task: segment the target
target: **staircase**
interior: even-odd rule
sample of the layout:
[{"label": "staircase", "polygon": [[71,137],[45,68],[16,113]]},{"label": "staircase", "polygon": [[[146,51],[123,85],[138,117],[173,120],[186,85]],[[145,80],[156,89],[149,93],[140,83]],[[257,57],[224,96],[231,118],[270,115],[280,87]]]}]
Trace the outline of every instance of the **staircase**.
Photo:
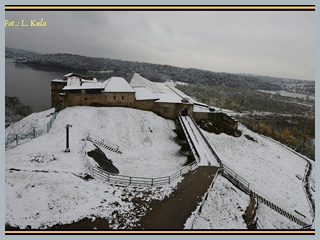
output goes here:
[{"label": "staircase", "polygon": [[94,135],[88,133],[86,139],[89,141],[107,149],[107,150],[111,151],[115,153],[122,154],[122,151],[119,150],[119,146],[116,145],[112,143]]}]

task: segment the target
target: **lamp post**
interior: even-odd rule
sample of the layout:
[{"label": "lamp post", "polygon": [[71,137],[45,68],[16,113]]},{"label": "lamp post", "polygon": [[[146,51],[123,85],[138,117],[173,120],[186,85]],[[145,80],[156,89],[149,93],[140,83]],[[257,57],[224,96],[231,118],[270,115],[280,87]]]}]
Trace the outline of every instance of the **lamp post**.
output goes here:
[{"label": "lamp post", "polygon": [[69,124],[67,124],[66,127],[66,147],[65,152],[70,152],[69,145],[69,128],[73,126]]}]

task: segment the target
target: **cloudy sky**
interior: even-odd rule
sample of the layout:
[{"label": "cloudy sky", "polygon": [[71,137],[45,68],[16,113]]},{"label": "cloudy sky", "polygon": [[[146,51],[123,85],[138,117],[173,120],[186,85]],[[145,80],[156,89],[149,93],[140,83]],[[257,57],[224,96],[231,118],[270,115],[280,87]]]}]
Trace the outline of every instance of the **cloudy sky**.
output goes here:
[{"label": "cloudy sky", "polygon": [[43,19],[46,23],[46,27],[5,27],[6,47],[20,48],[45,53],[71,53],[89,56],[156,63],[204,69],[219,72],[246,73],[311,80],[315,80],[315,11],[303,11],[275,11],[271,12],[257,11],[250,12],[242,11],[204,11],[200,12],[192,11],[174,11],[170,12],[160,11],[85,11],[73,12],[63,11],[59,12],[49,11],[30,12],[22,11],[13,12],[7,11],[5,16],[6,20],[18,22]]}]

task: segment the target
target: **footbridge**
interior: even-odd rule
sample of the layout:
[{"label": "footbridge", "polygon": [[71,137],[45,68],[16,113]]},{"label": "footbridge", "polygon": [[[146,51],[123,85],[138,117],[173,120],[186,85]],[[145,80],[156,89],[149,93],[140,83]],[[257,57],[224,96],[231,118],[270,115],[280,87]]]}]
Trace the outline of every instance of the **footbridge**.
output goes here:
[{"label": "footbridge", "polygon": [[178,117],[180,123],[186,137],[190,146],[194,156],[200,166],[213,166],[220,167],[221,165],[221,161],[210,145],[191,115],[187,114],[184,116],[180,114]]}]

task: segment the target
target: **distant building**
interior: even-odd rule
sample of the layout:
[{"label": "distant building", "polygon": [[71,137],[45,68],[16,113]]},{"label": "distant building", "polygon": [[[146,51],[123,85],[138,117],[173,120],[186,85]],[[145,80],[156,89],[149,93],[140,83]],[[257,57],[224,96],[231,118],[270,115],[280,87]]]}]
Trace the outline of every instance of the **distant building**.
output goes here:
[{"label": "distant building", "polygon": [[130,74],[127,80],[120,77],[112,77],[102,82],[92,77],[84,77],[78,74],[70,73],[62,77],[64,79],[56,79],[51,81],[51,105],[54,107],[61,102],[63,108],[70,106],[109,106],[128,107],[151,111],[152,111],[166,118],[175,119],[179,114],[181,110],[185,108],[192,114],[193,107],[193,103],[185,100],[185,97],[180,96],[163,83],[154,83],[140,76],[139,74],[135,73]]},{"label": "distant building", "polygon": [[212,119],[216,121],[221,121],[233,129],[237,129],[238,123],[236,120],[227,115],[210,111],[209,106],[196,102],[188,96],[174,87],[174,82],[160,83],[156,83],[144,78],[138,74],[133,72],[125,79],[121,77],[112,77],[104,81],[99,81],[93,77],[86,77],[73,73],[65,74],[62,79],[55,79],[51,81],[51,103],[52,107],[56,107],[61,102],[63,108],[74,106],[92,106],[127,107],[150,111],[169,119],[176,119],[181,112],[192,115],[197,120],[207,119]]}]

